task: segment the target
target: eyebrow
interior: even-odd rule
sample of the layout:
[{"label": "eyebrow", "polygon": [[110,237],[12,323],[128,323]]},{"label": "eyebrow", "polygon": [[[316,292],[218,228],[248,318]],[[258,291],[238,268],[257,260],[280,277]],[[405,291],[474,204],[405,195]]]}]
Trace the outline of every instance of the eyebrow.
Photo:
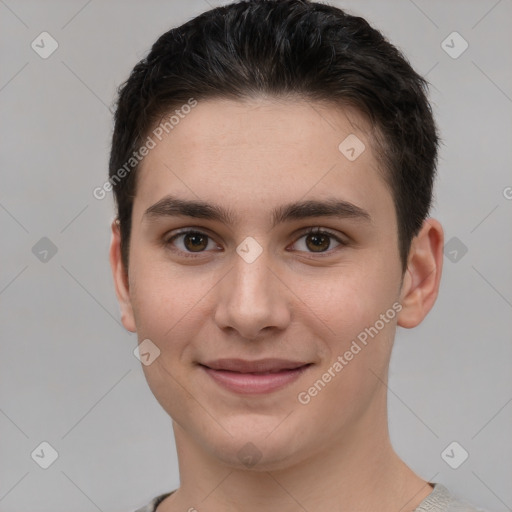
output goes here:
[{"label": "eyebrow", "polygon": [[[282,223],[293,220],[300,220],[310,218],[327,216],[343,219],[347,218],[372,222],[370,214],[362,208],[349,202],[334,198],[323,200],[310,200],[294,202],[277,207],[272,212],[272,228]],[[168,195],[163,198],[148,208],[143,215],[143,219],[153,219],[164,217],[185,216],[194,218],[218,221],[228,225],[236,225],[236,217],[232,211],[219,205],[197,200],[187,200]]]}]

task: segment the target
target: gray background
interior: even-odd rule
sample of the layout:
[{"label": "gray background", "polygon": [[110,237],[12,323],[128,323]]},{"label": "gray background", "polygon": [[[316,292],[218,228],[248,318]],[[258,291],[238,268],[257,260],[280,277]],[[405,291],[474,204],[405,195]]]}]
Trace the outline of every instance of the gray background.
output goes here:
[{"label": "gray background", "polygon": [[[1,228],[0,295],[1,354],[0,366],[0,512],[131,511],[179,484],[171,422],[148,389],[139,361],[132,355],[138,339],[122,328],[108,262],[109,224],[114,215],[111,196],[99,202],[91,191],[105,182],[112,122],[110,109],[116,89],[161,33],[220,3],[212,1],[50,1],[0,0],[1,71],[0,76],[1,155],[0,224]],[[399,331],[391,366],[389,400],[391,437],[399,454],[423,478],[443,483],[457,495],[491,511],[512,510],[512,341],[512,232],[510,225],[512,187],[512,92],[511,37],[512,4],[510,0],[452,1],[364,1],[331,2],[367,18],[385,33],[433,84],[431,97],[444,142],[441,153],[434,214],[444,225],[447,241],[456,237],[448,247],[440,296],[434,309],[420,328]],[[449,467],[440,454],[454,440],[468,451],[470,457],[456,470]],[[48,31],[60,46],[51,56],[43,60],[30,46],[42,31]],[[40,468],[30,455],[45,440],[58,451],[58,459],[47,469]],[[440,45],[455,30],[470,44],[467,50],[455,60]],[[41,261],[41,246],[34,247],[43,236],[49,238],[58,250]],[[460,50],[460,39],[448,44]]]}]

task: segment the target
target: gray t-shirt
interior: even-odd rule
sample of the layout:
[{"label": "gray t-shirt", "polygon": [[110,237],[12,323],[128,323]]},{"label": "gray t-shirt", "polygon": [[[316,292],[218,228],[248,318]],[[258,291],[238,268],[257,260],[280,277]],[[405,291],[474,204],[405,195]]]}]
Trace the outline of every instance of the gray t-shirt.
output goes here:
[{"label": "gray t-shirt", "polygon": [[[486,512],[481,509],[476,508],[453,497],[445,487],[437,483],[433,483],[434,489],[420,504],[415,510],[414,512]],[[158,505],[173,492],[157,496],[147,505],[135,511],[136,512],[155,512]]]}]

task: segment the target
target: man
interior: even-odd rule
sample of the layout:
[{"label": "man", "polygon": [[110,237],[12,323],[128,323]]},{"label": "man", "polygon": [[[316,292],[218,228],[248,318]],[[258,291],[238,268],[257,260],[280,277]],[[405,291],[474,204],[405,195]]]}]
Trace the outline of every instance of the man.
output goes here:
[{"label": "man", "polygon": [[364,20],[330,6],[301,0],[269,1],[253,0],[211,10],[161,36],[120,89],[113,136],[109,178],[117,203],[110,257],[124,327],[138,334],[145,375],[152,392],[173,421],[180,471],[180,489],[157,497],[139,512],[206,511],[375,511],[476,510],[456,500],[445,487],[419,477],[396,455],[389,440],[386,400],[388,367],[397,325],[412,329],[425,318],[437,298],[442,266],[443,231],[438,221],[428,218],[437,158],[438,135],[426,95],[426,84],[395,48]]}]

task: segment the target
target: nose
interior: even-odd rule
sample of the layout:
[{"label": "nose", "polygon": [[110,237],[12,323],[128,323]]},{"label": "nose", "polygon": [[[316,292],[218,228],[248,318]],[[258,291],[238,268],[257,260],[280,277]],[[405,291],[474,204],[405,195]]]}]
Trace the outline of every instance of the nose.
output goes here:
[{"label": "nose", "polygon": [[271,332],[284,330],[291,320],[290,303],[293,295],[275,269],[271,268],[271,262],[267,251],[265,249],[256,260],[249,263],[235,253],[232,267],[217,288],[215,322],[221,330],[234,330],[244,339],[253,340],[266,336]]}]

